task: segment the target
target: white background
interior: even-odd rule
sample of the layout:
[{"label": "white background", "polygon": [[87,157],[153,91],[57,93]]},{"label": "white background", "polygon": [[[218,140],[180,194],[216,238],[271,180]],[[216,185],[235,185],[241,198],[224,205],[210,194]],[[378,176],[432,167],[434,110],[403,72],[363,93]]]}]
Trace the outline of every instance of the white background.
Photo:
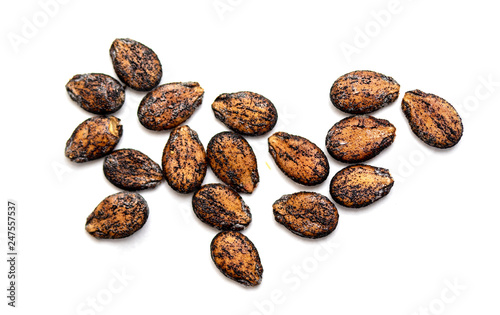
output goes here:
[{"label": "white background", "polygon": [[[197,1],[30,1],[1,2],[0,19],[2,27],[1,66],[1,201],[5,209],[0,217],[1,246],[0,305],[9,314],[385,314],[499,314],[500,279],[498,181],[498,127],[500,88],[498,8],[493,1],[370,0],[356,1],[201,0]],[[242,195],[252,211],[253,221],[245,233],[258,248],[264,268],[262,285],[248,289],[226,278],[214,267],[209,254],[209,243],[217,231],[201,223],[191,211],[191,195],[176,194],[165,182],[155,189],[142,192],[150,207],[150,217],[144,228],[128,239],[113,241],[92,239],[84,230],[85,219],[103,198],[118,191],[102,174],[102,160],[81,164],[71,163],[64,155],[65,143],[76,126],[91,115],[72,102],[65,91],[65,84],[74,74],[100,72],[115,76],[108,52],[113,39],[123,37],[134,38],[156,51],[165,71],[161,82],[198,81],[205,90],[204,103],[186,123],[198,132],[205,146],[214,134],[227,129],[214,118],[210,105],[220,93],[247,90],[266,95],[278,108],[279,120],[275,129],[306,137],[324,149],[325,135],[334,123],[347,116],[331,105],[328,92],[335,78],[353,70],[370,69],[394,77],[401,85],[400,99],[372,115],[389,120],[397,127],[396,143],[368,163],[390,169],[396,183],[388,196],[367,208],[351,210],[338,206],[340,217],[336,231],[326,238],[311,241],[293,235],[274,221],[271,204],[282,195],[306,189],[327,195],[330,178],[345,165],[330,159],[331,172],[328,181],[316,187],[301,187],[280,173],[267,151],[267,136],[248,139],[257,155],[261,181],[253,195]],[[404,92],[416,88],[439,95],[454,105],[463,118],[464,136],[457,146],[448,150],[431,149],[412,134],[399,106]],[[124,134],[117,148],[136,148],[159,163],[169,132],[149,132],[137,121],[136,109],[144,94],[127,89],[125,106],[115,115],[123,121]],[[6,308],[6,202],[10,198],[18,201],[18,309]],[[218,181],[210,170],[204,183]],[[349,45],[351,54],[342,51]]]}]

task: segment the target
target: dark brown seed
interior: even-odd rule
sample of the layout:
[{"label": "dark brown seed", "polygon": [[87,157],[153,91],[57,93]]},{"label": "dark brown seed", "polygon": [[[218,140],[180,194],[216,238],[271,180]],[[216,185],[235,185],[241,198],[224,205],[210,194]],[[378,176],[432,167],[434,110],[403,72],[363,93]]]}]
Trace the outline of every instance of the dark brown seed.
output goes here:
[{"label": "dark brown seed", "polygon": [[237,191],[247,193],[252,193],[256,187],[259,180],[259,175],[257,167],[257,161],[254,153],[251,147],[243,137],[233,132],[221,132],[212,137],[207,148],[207,158],[210,166],[217,177]]},{"label": "dark brown seed", "polygon": [[228,93],[222,94],[218,96],[212,105],[213,110],[216,118],[226,125],[230,129],[243,135],[254,136],[265,134],[271,130],[276,124],[278,117],[276,109],[270,100],[259,94],[245,91],[246,92]]},{"label": "dark brown seed", "polygon": [[74,131],[66,144],[65,155],[72,161],[79,163],[97,159],[111,153],[119,141],[122,135],[122,125],[120,125],[120,119],[113,116],[96,116],[88,119],[81,123]]},{"label": "dark brown seed", "polygon": [[66,89],[72,100],[76,102],[84,109],[89,112],[96,114],[109,114],[118,111],[124,103],[125,99],[125,88],[116,80],[108,75],[97,73],[90,73],[88,74],[75,75],[66,85]]},{"label": "dark brown seed", "polygon": [[332,179],[330,186],[330,192],[334,201],[346,207],[354,208],[358,208],[366,206],[374,202],[387,195],[390,191],[394,183],[394,181],[387,169],[365,165],[349,166],[339,171]]},{"label": "dark brown seed", "polygon": [[103,170],[106,178],[114,185],[122,189],[132,191],[153,188],[160,184],[163,178],[163,175],[161,167],[142,152],[132,149],[122,149],[113,152],[105,157],[104,161]]},{"label": "dark brown seed", "polygon": [[202,103],[204,91],[197,82],[181,82],[179,83],[171,83],[162,85],[149,92],[142,100],[138,109],[138,114],[139,120],[143,126],[149,129],[158,131],[170,129],[176,127],[186,121]]},{"label": "dark brown seed", "polygon": [[452,147],[458,143],[462,136],[463,132],[463,127],[461,118],[453,106],[441,97],[431,94],[425,93],[419,90],[414,90],[405,93],[402,103],[402,109],[409,123],[412,130],[422,141],[431,146],[442,149]]},{"label": "dark brown seed", "polygon": [[277,132],[268,138],[269,151],[276,163],[283,173],[296,182],[308,186],[316,185],[325,181],[329,173],[329,164],[326,156],[320,148],[305,138],[283,132]]},{"label": "dark brown seed", "polygon": [[245,236],[239,232],[233,231],[225,231],[217,234],[211,242],[211,257],[217,267],[225,276],[246,286],[255,286],[260,284],[262,280],[263,269],[257,249],[251,241]]},{"label": "dark brown seed", "polygon": [[318,238],[323,237],[329,234],[336,228],[338,221],[338,212],[334,204],[326,197],[320,194],[312,192],[300,192],[289,195],[284,195],[273,204],[273,211],[276,221],[283,225],[293,233],[306,238]]},{"label": "dark brown seed", "polygon": [[149,91],[159,84],[162,76],[162,66],[155,52],[148,47],[132,39],[115,39],[110,48],[110,54],[115,72],[121,81],[122,81],[128,86],[139,91]]},{"label": "dark brown seed", "polygon": [[376,72],[364,70],[365,71],[354,71],[346,74],[337,79],[333,84],[330,93],[331,100],[334,106],[344,112],[352,114],[365,114],[373,112],[393,102],[398,98],[399,94],[400,85],[392,78]]},{"label": "dark brown seed", "polygon": [[395,136],[396,128],[389,121],[368,116],[353,116],[343,119],[334,125],[329,131],[326,138],[326,147],[331,156],[339,161],[347,163],[357,163],[366,161],[377,155],[383,150],[393,143]]},{"label": "dark brown seed", "polygon": [[240,195],[234,190],[228,186],[221,184],[209,184],[201,187],[193,197],[192,202],[193,209],[197,217],[203,222],[220,230],[230,230],[237,231],[242,230],[250,224],[251,220],[251,215],[250,210]]},{"label": "dark brown seed", "polygon": [[142,196],[137,193],[127,192],[120,192],[109,196],[103,200],[87,218],[85,230],[94,237],[100,239],[116,239],[128,237],[143,227],[148,218],[149,210],[146,200]]},{"label": "dark brown seed", "polygon": [[182,193],[191,193],[200,187],[206,174],[207,168],[207,160],[205,151],[197,133],[186,125],[175,128],[171,133],[163,152],[162,163],[163,171],[168,184],[176,191]]}]

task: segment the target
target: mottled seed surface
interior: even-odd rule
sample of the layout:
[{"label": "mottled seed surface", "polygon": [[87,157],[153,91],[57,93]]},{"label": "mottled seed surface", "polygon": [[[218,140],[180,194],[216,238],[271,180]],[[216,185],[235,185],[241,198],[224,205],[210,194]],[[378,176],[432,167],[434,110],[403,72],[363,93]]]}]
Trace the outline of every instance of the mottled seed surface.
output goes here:
[{"label": "mottled seed surface", "polygon": [[203,99],[204,91],[197,82],[181,82],[166,84],[159,86],[147,94],[140,103],[138,110],[138,117],[141,124],[148,129],[158,131],[170,129],[180,125],[188,119],[201,104]]},{"label": "mottled seed surface", "polygon": [[237,191],[247,193],[252,193],[256,187],[259,181],[259,176],[256,157],[251,147],[243,137],[233,132],[221,132],[212,137],[207,148],[207,158],[210,166],[217,177]]},{"label": "mottled seed surface", "polygon": [[254,136],[265,134],[271,130],[276,124],[278,118],[278,114],[276,108],[270,100],[259,94],[251,92],[245,91],[244,92],[226,93],[219,95],[213,103],[212,108],[216,118],[226,125],[230,129],[243,135]]},{"label": "mottled seed surface", "polygon": [[242,230],[250,224],[251,220],[251,215],[250,210],[240,195],[234,190],[228,186],[221,184],[209,184],[203,186],[194,194],[192,201],[193,210],[197,217],[203,222],[211,226],[220,230],[232,230],[237,231]]},{"label": "mottled seed surface", "polygon": [[330,155],[339,161],[347,163],[357,163],[366,161],[377,155],[383,150],[392,144],[395,138],[397,128],[388,121],[383,119],[378,119],[371,116],[362,115],[364,116],[353,116],[343,119],[334,125],[329,131],[326,138],[326,147]]},{"label": "mottled seed surface", "polygon": [[207,170],[207,162],[206,153],[197,133],[188,126],[184,125],[176,128],[172,131],[163,151],[162,164],[164,174],[168,184],[171,188],[180,193],[191,193],[201,186]]},{"label": "mottled seed surface", "polygon": [[158,57],[154,51],[148,47],[134,40],[126,38],[114,40],[110,48],[110,55],[113,65],[115,71],[120,80],[133,89],[140,91],[148,91],[159,85],[162,75],[162,66]]},{"label": "mottled seed surface", "polygon": [[119,141],[122,135],[122,127],[119,119],[113,116],[96,116],[88,119],[81,123],[74,131],[66,143],[65,154],[70,160],[79,163],[97,159],[111,153]]},{"label": "mottled seed surface", "polygon": [[122,189],[131,191],[147,189],[156,187],[163,179],[163,173],[160,166],[145,154],[137,150],[131,149],[121,149],[113,152],[105,157],[103,167],[103,171],[106,178],[114,185]]},{"label": "mottled seed surface", "polygon": [[296,182],[301,184],[310,186],[319,184],[327,179],[329,172],[329,164],[326,156],[320,148],[305,138],[283,132],[277,132],[268,138],[269,151],[276,163],[283,173]]},{"label": "mottled seed surface", "polygon": [[332,179],[330,186],[330,192],[334,201],[346,207],[355,208],[363,207],[369,205],[387,195],[390,191],[394,183],[394,181],[387,169],[365,165],[353,165],[340,170]]},{"label": "mottled seed surface", "polygon": [[338,221],[338,212],[334,204],[326,197],[320,194],[312,192],[300,192],[283,196],[273,204],[273,212],[276,221],[284,226],[293,233],[300,236],[308,238],[320,238],[328,235],[336,228]]},{"label": "mottled seed surface", "polygon": [[352,114],[365,114],[373,112],[395,101],[399,95],[400,85],[391,77],[376,72],[365,70],[360,71],[353,71],[342,76],[334,82],[330,91],[330,97],[332,102],[335,107],[344,112]]},{"label": "mottled seed surface", "polygon": [[402,103],[402,109],[408,121],[413,132],[425,143],[434,147],[443,149],[452,147],[458,143],[462,136],[463,132],[463,126],[461,118],[453,106],[441,97],[418,90],[414,90],[405,93]]},{"label": "mottled seed surface", "polygon": [[217,234],[211,242],[211,257],[217,267],[225,276],[246,286],[255,286],[260,284],[262,280],[263,269],[258,251],[252,242],[245,236],[239,232],[233,231],[225,231]]},{"label": "mottled seed surface", "polygon": [[125,102],[125,88],[116,80],[108,75],[97,73],[89,73],[76,75],[66,84],[66,89],[72,100],[79,104],[82,108],[91,113],[98,114],[110,114],[119,110]]},{"label": "mottled seed surface", "polygon": [[109,196],[104,199],[87,218],[85,229],[92,236],[99,239],[116,239],[128,237],[143,227],[148,218],[149,210],[147,203],[143,197],[137,193],[127,192],[120,192]]}]

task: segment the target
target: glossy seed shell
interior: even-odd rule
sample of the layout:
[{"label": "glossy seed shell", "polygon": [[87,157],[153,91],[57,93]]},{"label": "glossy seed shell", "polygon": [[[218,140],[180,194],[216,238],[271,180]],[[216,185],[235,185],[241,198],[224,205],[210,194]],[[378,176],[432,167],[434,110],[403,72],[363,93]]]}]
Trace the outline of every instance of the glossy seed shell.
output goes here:
[{"label": "glossy seed shell", "polygon": [[207,148],[207,160],[215,175],[225,183],[239,192],[248,193],[252,193],[256,187],[259,181],[259,175],[257,167],[257,161],[254,153],[251,147],[243,137],[233,132],[221,132],[212,137]]},{"label": "glossy seed shell", "polygon": [[100,239],[116,239],[128,237],[143,227],[148,218],[149,210],[147,203],[143,197],[137,193],[127,192],[120,192],[109,196],[99,203],[93,212],[88,216],[85,228],[88,233],[94,237]]},{"label": "glossy seed shell", "polygon": [[188,126],[184,125],[176,128],[172,131],[163,151],[162,162],[163,171],[168,184],[171,188],[180,193],[191,193],[201,186],[206,174],[207,168],[207,162],[206,153],[197,133]]},{"label": "glossy seed shell", "polygon": [[387,169],[365,165],[353,165],[340,170],[332,179],[330,186],[330,192],[334,201],[346,207],[355,208],[363,207],[369,205],[387,195],[390,191],[394,183],[394,181]]},{"label": "glossy seed shell", "polygon": [[329,131],[326,138],[326,147],[330,155],[337,160],[346,163],[357,163],[366,161],[377,155],[383,150],[392,144],[395,138],[396,132],[396,128],[389,121],[368,116],[353,116],[343,119],[334,125]]},{"label": "glossy seed shell", "polygon": [[461,118],[453,106],[441,97],[431,94],[425,93],[419,90],[414,90],[405,93],[402,103],[402,109],[408,121],[413,132],[425,143],[434,147],[443,149],[452,147],[458,143],[462,136],[463,132],[463,126]]},{"label": "glossy seed shell", "polygon": [[187,120],[201,104],[203,99],[204,91],[197,82],[181,82],[166,84],[159,86],[147,94],[142,100],[138,109],[138,117],[141,124],[148,129],[158,131],[170,129],[178,126]]},{"label": "glossy seed shell", "polygon": [[339,216],[335,205],[326,197],[320,194],[312,192],[299,192],[292,194],[283,196],[273,204],[273,212],[276,221],[284,226],[293,233],[300,236],[308,238],[319,238],[330,234],[337,226]]},{"label": "glossy seed shell", "polygon": [[106,178],[114,185],[122,189],[132,191],[153,188],[160,184],[163,179],[163,173],[160,166],[145,154],[137,150],[131,149],[122,149],[113,152],[105,157],[103,167],[103,171]]},{"label": "glossy seed shell", "polygon": [[352,114],[367,114],[375,111],[395,101],[399,95],[400,85],[392,78],[376,72],[365,70],[360,71],[353,71],[342,76],[334,82],[330,91],[330,97],[332,102],[335,107],[344,112]]},{"label": "glossy seed shell", "polygon": [[260,284],[262,280],[263,269],[257,249],[251,241],[245,236],[239,232],[233,231],[225,231],[217,234],[211,242],[211,257],[217,267],[225,276],[246,286],[255,286]]},{"label": "glossy seed shell", "polygon": [[133,89],[140,91],[148,91],[159,85],[162,75],[162,66],[155,52],[148,47],[134,40],[122,38],[114,40],[110,48],[110,54],[113,66],[116,73],[120,80]]},{"label": "glossy seed shell", "polygon": [[276,124],[278,117],[277,110],[271,101],[260,94],[244,91],[245,92],[227,93],[219,95],[213,103],[212,108],[216,118],[226,125],[230,129],[243,135],[252,136],[262,135],[270,131]]},{"label": "glossy seed shell", "polygon": [[66,84],[66,89],[72,100],[76,102],[85,110],[91,113],[98,114],[110,114],[119,110],[125,102],[125,88],[116,80],[108,75],[97,73],[89,73],[76,75]]},{"label": "glossy seed shell", "polygon": [[209,184],[201,187],[193,197],[192,202],[193,210],[197,217],[203,222],[211,226],[220,230],[230,230],[237,231],[242,230],[250,224],[251,220],[251,215],[250,210],[240,195],[234,190],[228,186],[221,184]]},{"label": "glossy seed shell", "polygon": [[296,182],[305,185],[310,186],[319,184],[327,179],[329,172],[329,164],[326,156],[319,147],[305,138],[283,132],[277,132],[268,138],[269,152],[282,172]]},{"label": "glossy seed shell", "polygon": [[65,154],[70,160],[79,163],[97,159],[111,153],[119,141],[122,135],[122,127],[120,124],[120,119],[113,116],[96,116],[88,119],[81,123],[74,131],[66,143]]}]

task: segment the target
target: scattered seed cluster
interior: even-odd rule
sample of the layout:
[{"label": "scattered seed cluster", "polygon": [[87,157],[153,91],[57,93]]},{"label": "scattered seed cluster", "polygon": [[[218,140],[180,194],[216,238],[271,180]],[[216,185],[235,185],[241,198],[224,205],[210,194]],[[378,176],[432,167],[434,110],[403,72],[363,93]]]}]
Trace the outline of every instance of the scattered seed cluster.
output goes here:
[{"label": "scattered seed cluster", "polygon": [[[66,88],[71,98],[90,113],[110,116],[94,116],[84,121],[75,129],[66,145],[65,155],[72,161],[80,163],[104,157],[103,171],[108,180],[123,191],[105,198],[87,218],[86,231],[96,238],[112,239],[128,237],[141,228],[147,221],[149,210],[146,200],[134,191],[155,188],[164,178],[172,189],[179,193],[193,193],[192,204],[195,215],[203,222],[221,231],[213,239],[210,247],[212,260],[224,275],[247,286],[261,284],[263,269],[258,252],[253,243],[240,232],[250,224],[252,218],[250,210],[239,193],[253,193],[259,182],[256,156],[244,136],[264,135],[275,127],[279,114],[270,100],[259,94],[247,91],[220,94],[211,105],[215,116],[231,130],[214,135],[205,150],[196,132],[184,123],[202,103],[204,91],[197,82],[179,82],[159,85],[163,72],[159,58],[149,47],[130,39],[116,39],[109,50],[116,76],[129,88],[147,92],[138,108],[138,119],[145,128],[158,131],[172,129],[163,151],[161,166],[144,154],[134,149],[113,150],[121,139],[123,127],[118,118],[110,115],[121,108],[125,99],[125,87],[117,80],[107,75],[96,73],[76,75],[67,83]],[[394,182],[387,169],[361,164],[375,156],[394,142],[396,129],[390,122],[367,115],[393,102],[398,98],[400,85],[392,78],[372,71],[355,71],[339,77],[333,84],[330,93],[332,104],[342,111],[354,115],[337,122],[327,134],[325,143],[328,153],[335,159],[344,163],[353,163],[335,174],[330,183],[330,193],[334,201],[346,207],[357,208],[369,205],[388,194]],[[460,140],[463,130],[461,119],[453,106],[440,97],[415,90],[406,93],[401,106],[414,133],[426,144],[440,148],[449,148]],[[280,197],[272,206],[276,221],[295,234],[307,238],[321,238],[334,231],[338,222],[338,209],[326,196],[313,192],[297,192]],[[276,132],[268,138],[269,152],[282,172],[292,180],[300,184],[310,186],[319,185],[327,179],[330,169],[328,160],[322,149],[307,139],[284,132]],[[223,184],[217,183],[202,185],[209,165]]]}]

